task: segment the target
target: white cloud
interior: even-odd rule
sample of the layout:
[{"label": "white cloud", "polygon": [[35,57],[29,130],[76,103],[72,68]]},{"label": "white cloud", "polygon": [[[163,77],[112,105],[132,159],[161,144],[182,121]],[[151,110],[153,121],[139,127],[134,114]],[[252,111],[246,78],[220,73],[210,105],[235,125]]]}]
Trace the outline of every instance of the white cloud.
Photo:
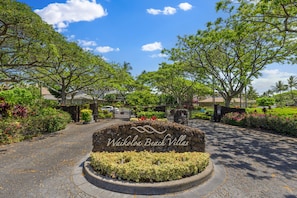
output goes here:
[{"label": "white cloud", "polygon": [[160,53],[158,54],[154,54],[149,57],[153,58],[165,58],[168,56],[165,54]]},{"label": "white cloud", "polygon": [[172,15],[176,13],[176,9],[172,7],[164,7],[163,14],[166,15]]},{"label": "white cloud", "polygon": [[147,9],[147,11],[149,14],[156,15],[160,14],[163,12],[161,10],[157,9],[149,8],[151,9]]},{"label": "white cloud", "polygon": [[161,42],[156,42],[148,44],[142,46],[142,51],[149,51],[162,50],[162,46]]},{"label": "white cloud", "polygon": [[100,46],[96,48],[96,51],[102,53],[106,53],[116,51],[120,51],[120,49],[118,48],[113,48],[109,46]]},{"label": "white cloud", "polygon": [[89,47],[96,46],[97,45],[95,41],[80,40],[79,38],[78,43],[78,44],[84,47]]},{"label": "white cloud", "polygon": [[192,9],[192,5],[186,2],[185,3],[181,3],[179,4],[179,8],[185,11],[191,10]]},{"label": "white cloud", "polygon": [[39,15],[40,15],[43,20],[49,24],[53,25],[54,27],[60,31],[68,27],[69,23],[84,21],[92,21],[98,18],[100,18],[107,15],[107,11],[99,4],[97,4],[95,0],[67,0],[66,3],[53,3],[42,9],[36,9],[35,12]]},{"label": "white cloud", "polygon": [[156,15],[161,14],[168,15],[172,15],[176,13],[176,8],[175,8],[168,6],[166,8],[165,6],[163,10],[150,8],[151,9],[147,9],[147,11],[149,14]]},{"label": "white cloud", "polygon": [[[177,9],[173,7],[169,6],[167,6],[163,8],[163,10],[151,8],[149,9],[147,9],[147,13],[154,15],[164,14],[165,15],[174,15],[177,11]],[[192,9],[192,5],[186,2],[182,3],[181,2],[178,6],[178,8],[184,11],[187,11]]]},{"label": "white cloud", "polygon": [[253,87],[257,90],[258,93],[262,94],[262,93],[272,89],[272,85],[273,87],[278,81],[282,81],[285,84],[287,84],[287,79],[291,76],[296,76],[296,73],[282,72],[278,69],[266,69],[262,71],[262,76],[252,82]]}]

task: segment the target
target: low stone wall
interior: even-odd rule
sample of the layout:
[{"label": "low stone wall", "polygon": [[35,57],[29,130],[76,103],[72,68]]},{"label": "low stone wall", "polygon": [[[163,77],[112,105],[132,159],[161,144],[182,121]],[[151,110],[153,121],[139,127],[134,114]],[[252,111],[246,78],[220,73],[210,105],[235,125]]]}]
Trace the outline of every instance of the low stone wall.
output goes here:
[{"label": "low stone wall", "polygon": [[205,133],[196,128],[192,128],[184,125],[170,122],[148,121],[139,121],[137,122],[129,122],[122,124],[112,126],[98,131],[93,134],[93,152],[99,152],[106,151],[111,152],[134,151],[139,151],[166,152],[170,151],[183,152],[205,152]]}]

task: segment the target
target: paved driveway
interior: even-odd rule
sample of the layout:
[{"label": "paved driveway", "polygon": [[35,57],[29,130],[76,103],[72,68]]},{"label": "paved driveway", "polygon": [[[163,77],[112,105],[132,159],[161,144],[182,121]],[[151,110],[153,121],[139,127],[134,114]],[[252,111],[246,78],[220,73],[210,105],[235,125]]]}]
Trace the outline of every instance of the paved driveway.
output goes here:
[{"label": "paved driveway", "polygon": [[[239,198],[252,197],[272,197],[297,198],[297,139],[280,136],[253,130],[242,129],[235,127],[204,121],[191,121],[190,126],[197,127],[206,132],[207,142],[207,151],[211,153],[213,161],[220,171],[224,171],[223,177],[216,181],[221,181],[214,186],[213,181],[207,182],[200,187],[192,189],[182,193],[155,197],[225,197]],[[91,142],[91,138],[94,131],[107,126],[116,122],[122,122],[119,120],[112,120],[111,122],[107,121],[85,125],[80,125],[72,124],[65,130],[40,138],[33,140],[5,146],[0,146],[0,198],[29,198],[33,197],[44,198],[70,198],[93,197],[82,188],[77,185],[72,176],[73,172],[79,161],[85,157],[90,151],[92,147]],[[96,196],[95,197],[116,197],[120,198],[127,197],[147,197],[145,196],[124,195],[117,193],[111,193],[104,190],[105,195],[99,192],[96,187],[91,187]]]},{"label": "paved driveway", "polygon": [[202,121],[191,122],[192,127],[197,127],[206,132],[207,142],[207,151],[211,153],[213,161],[216,165],[221,165],[225,168],[226,174],[226,178],[219,188],[210,193],[207,197],[232,197],[237,198],[241,197],[278,198],[297,198],[297,139],[261,132],[255,130],[243,129],[227,125]]}]

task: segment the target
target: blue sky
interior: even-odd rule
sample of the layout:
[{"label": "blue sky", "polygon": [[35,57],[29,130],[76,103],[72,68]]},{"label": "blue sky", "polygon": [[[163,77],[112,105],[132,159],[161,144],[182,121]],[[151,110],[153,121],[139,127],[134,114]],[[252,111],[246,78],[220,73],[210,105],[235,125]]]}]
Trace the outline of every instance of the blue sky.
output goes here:
[{"label": "blue sky", "polygon": [[[198,29],[204,29],[207,21],[213,21],[223,13],[215,13],[215,4],[218,0],[96,0],[18,0],[29,6],[48,23],[53,25],[56,30],[72,41],[78,42],[80,46],[91,51],[95,54],[101,55],[107,62],[124,63],[124,61],[130,63],[133,69],[131,73],[135,76],[139,75],[143,70],[150,71],[154,71],[158,69],[159,64],[168,59],[160,54],[163,48],[169,49],[175,46],[177,40],[177,36],[181,36],[191,34],[195,34]],[[263,72],[263,76],[253,82],[254,87],[261,93],[268,90],[279,80],[286,82],[289,76],[293,75],[297,77],[297,71],[296,66],[288,65],[281,65],[274,64],[266,68]]]}]

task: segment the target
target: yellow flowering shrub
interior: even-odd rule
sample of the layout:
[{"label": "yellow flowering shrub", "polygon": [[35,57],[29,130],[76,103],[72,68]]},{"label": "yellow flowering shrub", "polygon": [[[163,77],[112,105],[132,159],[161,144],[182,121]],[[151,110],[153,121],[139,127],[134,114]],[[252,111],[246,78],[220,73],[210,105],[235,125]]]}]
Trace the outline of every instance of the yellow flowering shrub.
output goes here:
[{"label": "yellow flowering shrub", "polygon": [[209,153],[196,152],[174,153],[176,152],[159,153],[144,151],[142,152],[128,151],[126,152],[97,152],[91,153],[91,165],[96,172],[104,176],[105,176],[120,180],[125,180],[135,182],[161,182],[175,180],[195,175],[203,171],[209,163],[210,157]]}]

